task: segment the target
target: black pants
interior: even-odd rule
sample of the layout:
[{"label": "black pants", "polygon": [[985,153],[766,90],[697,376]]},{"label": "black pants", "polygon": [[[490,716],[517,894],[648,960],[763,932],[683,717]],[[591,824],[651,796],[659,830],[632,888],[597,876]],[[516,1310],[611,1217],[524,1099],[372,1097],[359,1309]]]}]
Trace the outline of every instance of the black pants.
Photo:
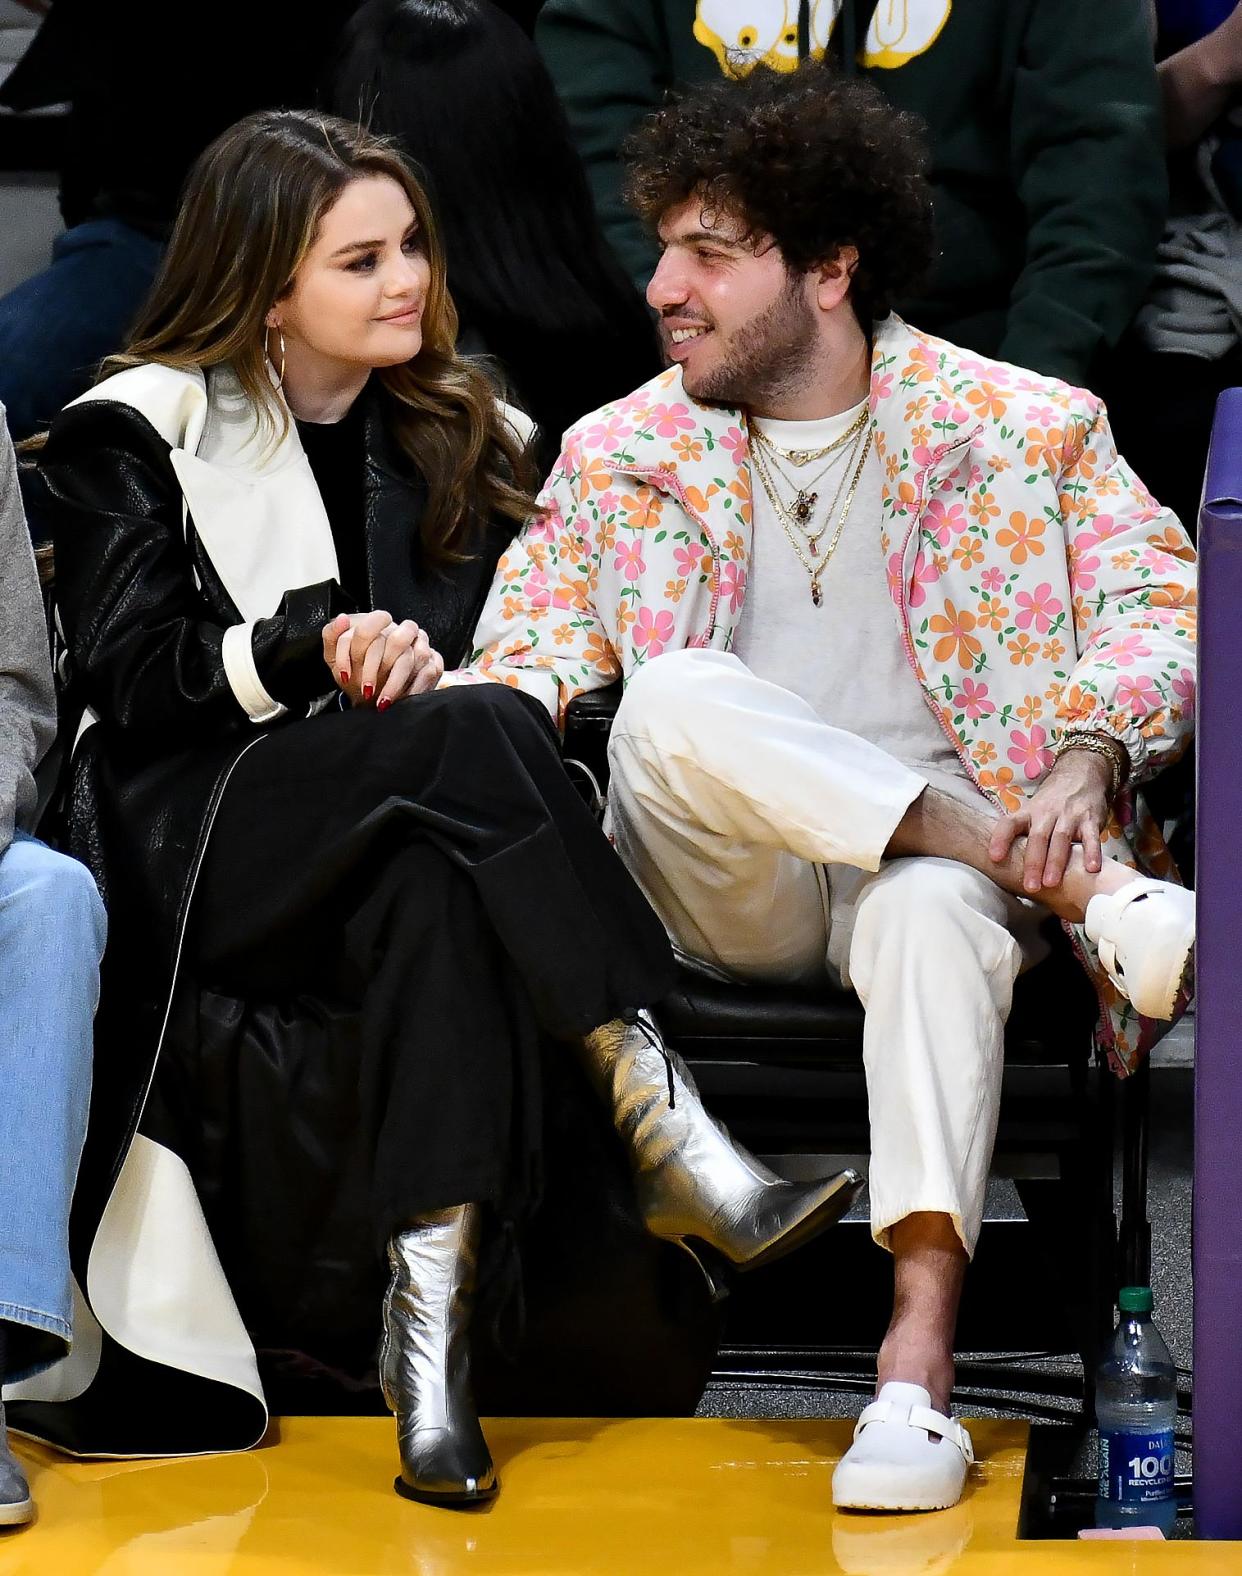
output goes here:
[{"label": "black pants", "polygon": [[238,1278],[264,1274],[272,1296],[289,1297],[291,1283],[271,1269],[274,1252],[304,1281],[308,1298],[332,1280],[305,1274],[305,1265],[338,1262],[362,1229],[372,1253],[402,1222],[434,1208],[477,1200],[517,1213],[537,1174],[540,1038],[574,1036],[664,995],[674,969],[665,933],[564,772],[553,732],[539,706],[504,686],[488,684],[409,699],[386,711],[331,712],[275,730],[239,762],[218,814],[199,883],[187,966],[196,986],[159,1070],[162,1105],[179,1133],[239,1301],[248,1302]]}]

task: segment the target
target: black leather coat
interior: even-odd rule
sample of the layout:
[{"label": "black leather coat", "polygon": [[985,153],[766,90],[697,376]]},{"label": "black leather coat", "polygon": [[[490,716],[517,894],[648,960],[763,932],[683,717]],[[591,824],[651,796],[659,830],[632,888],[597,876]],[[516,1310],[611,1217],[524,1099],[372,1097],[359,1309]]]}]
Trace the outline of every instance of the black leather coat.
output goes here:
[{"label": "black leather coat", "polygon": [[[38,513],[51,527],[55,550],[57,611],[65,642],[69,700],[100,718],[82,735],[69,764],[62,840],[95,874],[109,911],[110,936],[97,1041],[97,1092],[78,1197],[100,1204],[107,1198],[139,1115],[154,1063],[194,877],[218,799],[234,762],[282,721],[259,727],[242,711],[226,676],[221,653],[224,630],[242,619],[190,522],[183,522],[183,496],[164,440],[135,408],[101,399],[69,408],[57,418],[37,466]],[[367,392],[364,419],[366,556],[370,605],[419,621],[449,668],[462,662],[509,528],[480,529],[471,559],[442,569],[424,563],[418,532],[424,485],[387,431],[380,393]],[[252,641],[263,686],[297,718],[337,693],[322,656],[321,627],[354,604],[334,581],[289,589],[275,615],[257,624]],[[89,1202],[78,1213],[74,1239],[85,1253],[97,1220]]]}]

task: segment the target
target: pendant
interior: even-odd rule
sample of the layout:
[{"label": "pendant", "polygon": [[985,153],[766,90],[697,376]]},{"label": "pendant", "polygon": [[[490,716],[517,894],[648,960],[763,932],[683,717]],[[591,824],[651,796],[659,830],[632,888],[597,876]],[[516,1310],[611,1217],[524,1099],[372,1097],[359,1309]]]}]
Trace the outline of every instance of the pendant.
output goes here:
[{"label": "pendant", "polygon": [[818,499],[818,494],[813,492],[809,494],[799,491],[793,503],[791,511],[795,520],[800,526],[804,526],[808,523]]},{"label": "pendant", "polygon": [[800,467],[808,462],[811,451],[795,451],[788,451],[787,457],[790,463],[797,467]]},{"label": "pendant", "polygon": [[817,539],[813,538],[808,538],[808,548],[811,557],[818,557]]},{"label": "pendant", "polygon": [[818,579],[812,579],[811,584],[811,596],[813,604],[817,609],[821,604],[822,598]]}]

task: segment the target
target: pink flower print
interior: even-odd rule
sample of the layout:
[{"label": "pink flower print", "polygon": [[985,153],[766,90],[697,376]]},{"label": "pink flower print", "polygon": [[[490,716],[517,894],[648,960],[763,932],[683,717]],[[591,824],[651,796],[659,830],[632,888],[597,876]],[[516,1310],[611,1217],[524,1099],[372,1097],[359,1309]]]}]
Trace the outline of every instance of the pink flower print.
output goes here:
[{"label": "pink flower print", "polygon": [[725,565],[721,581],[721,594],[727,602],[731,611],[737,613],[742,606],[747,578],[747,572],[745,566],[736,561],[731,560]]},{"label": "pink flower print", "polygon": [[1196,679],[1192,670],[1184,668],[1172,683],[1173,692],[1181,699],[1187,711],[1193,711],[1196,692]]},{"label": "pink flower print", "polygon": [[1043,728],[1036,725],[1027,733],[1017,729],[1010,733],[1011,747],[1007,752],[1009,760],[1022,767],[1026,777],[1031,780],[1038,778],[1050,767],[1053,761],[1052,751],[1047,746],[1047,734]]},{"label": "pink flower print", "polygon": [[1160,697],[1153,678],[1147,674],[1127,675],[1118,682],[1116,693],[1117,706],[1128,710],[1136,716],[1143,716],[1160,705]]},{"label": "pink flower print", "polygon": [[1040,635],[1048,632],[1056,615],[1063,611],[1063,603],[1053,596],[1050,583],[1041,583],[1032,594],[1024,591],[1017,592],[1015,600],[1019,610],[1016,616],[1017,626],[1024,629],[1034,628]]},{"label": "pink flower print", "polygon": [[1151,656],[1151,647],[1146,644],[1145,637],[1140,633],[1133,633],[1107,647],[1106,654],[1120,667],[1130,667],[1137,658]]},{"label": "pink flower print", "polygon": [[740,427],[734,426],[724,433],[719,441],[721,446],[729,453],[735,464],[740,466],[746,458],[748,449],[748,440],[746,435]]},{"label": "pink flower print", "polygon": [[636,581],[646,568],[640,541],[632,543],[623,543],[618,546],[614,567],[627,580]]},{"label": "pink flower print", "polygon": [[1052,426],[1057,419],[1057,413],[1053,407],[1048,405],[1031,405],[1028,409],[1026,418],[1029,423],[1045,428]]},{"label": "pink flower print", "polygon": [[953,697],[953,706],[963,712],[972,721],[977,721],[984,716],[994,713],[996,709],[994,702],[988,697],[988,684],[979,683],[968,677],[963,679],[960,692]]},{"label": "pink flower print", "polygon": [[607,515],[615,512],[620,505],[620,497],[615,491],[607,490],[599,495],[596,505],[601,515]]},{"label": "pink flower print", "polygon": [[548,608],[552,602],[551,592],[548,586],[548,577],[546,572],[537,569],[531,571],[524,582],[524,588],[528,604],[534,608]]},{"label": "pink flower print", "polygon": [[999,567],[992,567],[985,570],[981,576],[981,584],[983,589],[992,593],[998,593],[1003,589],[1005,582],[1004,572]]},{"label": "pink flower print", "polygon": [[872,380],[871,390],[873,401],[877,402],[889,398],[892,392],[893,384],[893,374],[888,372]]},{"label": "pink flower print", "polygon": [[653,612],[650,607],[645,606],[640,609],[632,634],[633,643],[637,646],[646,648],[648,657],[655,657],[664,651],[675,632],[675,616],[668,610]]},{"label": "pink flower print", "polygon": [[689,578],[693,575],[697,568],[704,551],[700,543],[693,541],[677,547],[674,552],[674,558],[679,575]]},{"label": "pink flower print", "polygon": [[1099,556],[1081,554],[1071,549],[1072,572],[1075,588],[1080,591],[1093,589],[1096,584],[1096,574],[1102,565]]},{"label": "pink flower print", "polygon": [[1120,534],[1125,528],[1124,524],[1111,515],[1104,514],[1093,517],[1091,524],[1091,532],[1081,539],[1081,545],[1085,548],[1107,541],[1110,537]]},{"label": "pink flower print", "polygon": [[960,503],[947,504],[938,498],[929,503],[924,514],[924,520],[927,529],[942,547],[947,545],[951,535],[959,534],[967,528],[968,520],[964,506]]},{"label": "pink flower print", "polygon": [[680,432],[694,429],[695,421],[686,405],[659,403],[652,407],[649,418],[653,423],[656,434],[662,437],[675,438]]},{"label": "pink flower print", "polygon": [[[928,600],[924,585],[933,584],[940,578],[940,572],[934,559],[929,559],[921,548],[915,559],[911,584],[907,591],[906,602],[909,608],[921,607]],[[889,559],[888,574],[890,593],[895,601],[900,602],[902,583],[902,569],[901,554],[894,553]]]},{"label": "pink flower print", "polygon": [[1170,555],[1154,547],[1148,547],[1141,556],[1140,565],[1150,569],[1155,574],[1167,574],[1171,572],[1177,567],[1176,562]]},{"label": "pink flower print", "polygon": [[611,448],[630,436],[634,430],[618,413],[614,412],[603,421],[595,423],[582,434],[581,442],[588,448]]}]

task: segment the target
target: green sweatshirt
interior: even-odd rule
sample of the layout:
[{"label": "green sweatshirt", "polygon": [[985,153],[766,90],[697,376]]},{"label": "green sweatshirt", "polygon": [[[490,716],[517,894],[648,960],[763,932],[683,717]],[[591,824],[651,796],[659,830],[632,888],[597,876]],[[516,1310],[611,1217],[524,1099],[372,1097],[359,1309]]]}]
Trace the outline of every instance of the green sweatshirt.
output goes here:
[{"label": "green sweatshirt", "polygon": [[[895,106],[917,112],[929,126],[939,255],[924,290],[899,308],[916,325],[986,354],[1079,383],[1088,382],[1099,351],[1117,341],[1144,294],[1165,218],[1167,193],[1158,89],[1146,16],[1141,0],[846,0],[803,0],[805,53],[835,53],[849,68],[874,79]],[[759,61],[791,70],[799,55],[799,14],[796,0],[547,0],[536,36],[558,88],[591,180],[601,220],[622,263],[644,289],[656,256],[652,239],[622,202],[618,146],[630,127],[674,86],[725,72],[739,76]]]}]

